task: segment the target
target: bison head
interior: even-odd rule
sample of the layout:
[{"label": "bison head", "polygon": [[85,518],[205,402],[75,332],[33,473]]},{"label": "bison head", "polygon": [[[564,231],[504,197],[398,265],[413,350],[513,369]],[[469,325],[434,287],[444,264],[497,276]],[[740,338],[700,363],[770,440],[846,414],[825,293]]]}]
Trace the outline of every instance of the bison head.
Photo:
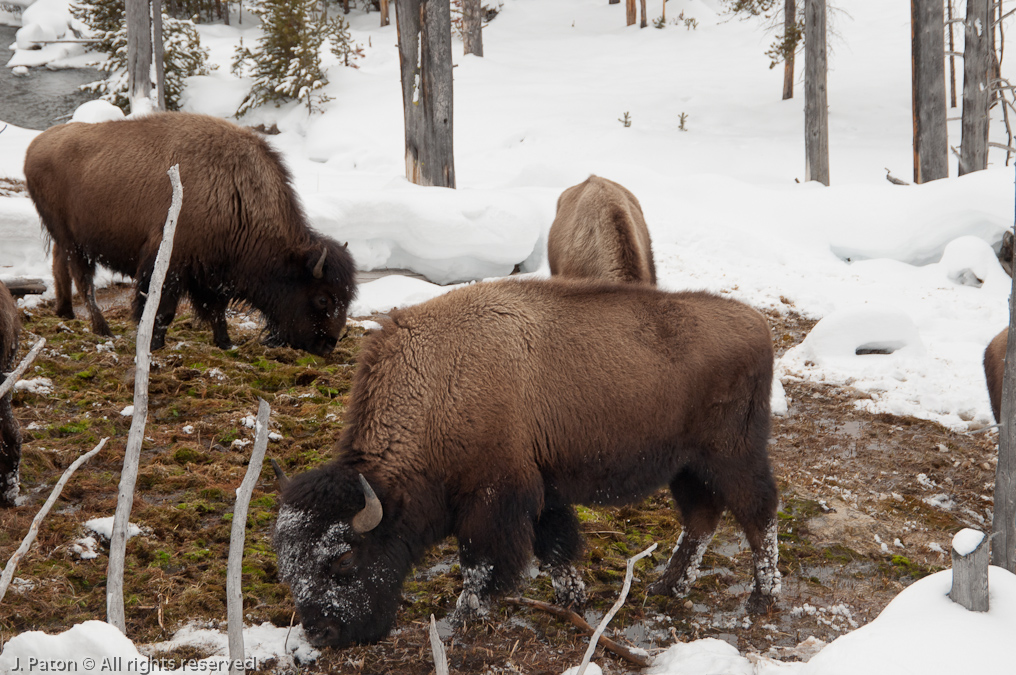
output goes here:
[{"label": "bison head", "polygon": [[315,647],[343,646],[375,642],[386,636],[394,622],[401,595],[401,584],[410,566],[405,546],[393,534],[384,519],[381,503],[363,476],[334,464],[296,476],[284,486],[281,506],[273,538],[281,579],[288,583],[308,639]]},{"label": "bison head", "polygon": [[284,344],[322,356],[330,353],[344,334],[348,307],[355,296],[355,266],[346,246],[322,237],[304,251],[296,255],[283,277],[274,281],[277,290],[270,307],[263,309],[269,334],[268,342],[280,345]]}]

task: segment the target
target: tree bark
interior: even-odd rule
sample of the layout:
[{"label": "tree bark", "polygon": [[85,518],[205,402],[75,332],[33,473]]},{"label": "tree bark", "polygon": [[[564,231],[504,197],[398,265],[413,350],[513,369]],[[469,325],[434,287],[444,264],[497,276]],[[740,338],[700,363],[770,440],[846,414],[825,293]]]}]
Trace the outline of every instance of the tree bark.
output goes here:
[{"label": "tree bark", "polygon": [[947,0],[946,4],[948,39],[949,65],[950,99],[950,107],[954,109],[957,105],[956,88],[955,50],[954,37],[953,14],[953,0]]},{"label": "tree bark", "polygon": [[806,160],[805,181],[815,180],[829,186],[828,119],[827,85],[826,23],[825,0],[805,0],[805,55],[806,59],[805,88],[805,134]]},{"label": "tree bark", "polygon": [[941,0],[911,0],[912,16],[912,100],[914,135],[914,182],[921,183],[948,177],[948,143],[947,138],[944,63],[944,6]]},{"label": "tree bark", "polygon": [[635,25],[636,21],[636,7],[635,0],[626,0],[626,12],[627,26]]},{"label": "tree bark", "polygon": [[483,56],[481,8],[481,0],[463,0],[463,41],[465,54],[472,54],[481,57]]},{"label": "tree bark", "polygon": [[[793,99],[794,81],[794,65],[796,43],[794,49],[785,55],[783,100]],[[785,0],[784,34],[785,38],[796,30],[796,0]]]},{"label": "tree bark", "polygon": [[989,0],[967,0],[964,40],[964,66],[962,122],[962,138],[958,175],[962,175],[987,168],[989,91],[988,72],[990,67],[989,46],[990,21]]},{"label": "tree bark", "polygon": [[150,4],[149,0],[125,0],[126,5],[128,90],[128,96],[132,113],[145,112],[151,110],[151,81],[152,47],[151,34],[152,30]]},{"label": "tree bark", "polygon": [[640,0],[640,28],[646,28],[648,24],[647,21],[647,17],[646,0]]},{"label": "tree bark", "polygon": [[405,122],[405,154],[407,178],[414,184],[455,188],[453,152],[453,96],[451,46],[450,6],[449,0],[399,0],[396,6],[396,13]]},{"label": "tree bark", "polygon": [[[151,0],[152,4],[153,37],[154,47],[154,60],[156,80],[156,103],[158,110],[166,111],[165,94],[165,75],[162,9],[162,0]],[[228,2],[225,6],[226,25],[228,25]]]},{"label": "tree bark", "polygon": [[389,10],[389,0],[380,0],[380,23],[381,27],[390,25]]},{"label": "tree bark", "polygon": [[1016,353],[1016,276],[1014,276],[1009,302],[1010,316],[1000,410],[999,447],[994,494],[994,508],[992,529],[991,564],[1016,573],[1016,424],[1011,423],[1016,419]]}]

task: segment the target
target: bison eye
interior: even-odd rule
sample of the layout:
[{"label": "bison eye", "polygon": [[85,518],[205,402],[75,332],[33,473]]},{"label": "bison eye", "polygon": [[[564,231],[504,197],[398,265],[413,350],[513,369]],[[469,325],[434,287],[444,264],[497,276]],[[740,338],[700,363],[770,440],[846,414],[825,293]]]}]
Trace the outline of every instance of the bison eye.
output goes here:
[{"label": "bison eye", "polygon": [[335,559],[331,564],[331,571],[333,575],[343,575],[347,574],[353,570],[354,566],[353,551],[348,551]]},{"label": "bison eye", "polygon": [[315,302],[318,308],[323,310],[328,308],[329,302],[327,297],[323,295],[320,295],[315,298]]}]

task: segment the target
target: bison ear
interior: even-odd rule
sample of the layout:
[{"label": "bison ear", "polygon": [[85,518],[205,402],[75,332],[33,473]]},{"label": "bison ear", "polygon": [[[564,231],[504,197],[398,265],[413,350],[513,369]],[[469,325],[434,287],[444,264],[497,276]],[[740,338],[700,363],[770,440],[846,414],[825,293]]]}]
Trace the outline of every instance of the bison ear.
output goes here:
[{"label": "bison ear", "polygon": [[279,492],[282,492],[289,484],[290,480],[284,473],[277,461],[273,457],[270,461],[276,476],[278,484]]},{"label": "bison ear", "polygon": [[315,279],[323,279],[323,271],[324,265],[327,255],[327,247],[322,247],[321,255],[313,267],[312,274]]},{"label": "bison ear", "polygon": [[366,479],[361,474],[357,474],[364,493],[366,504],[364,508],[354,516],[351,523],[354,531],[359,534],[363,534],[372,530],[381,522],[383,515],[383,508],[379,500]]}]

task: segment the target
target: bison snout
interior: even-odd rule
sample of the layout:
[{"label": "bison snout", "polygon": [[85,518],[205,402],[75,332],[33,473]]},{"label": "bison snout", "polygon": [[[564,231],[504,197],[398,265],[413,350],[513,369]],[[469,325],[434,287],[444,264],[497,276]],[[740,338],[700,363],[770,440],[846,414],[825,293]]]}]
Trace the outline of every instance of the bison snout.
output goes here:
[{"label": "bison snout", "polygon": [[321,648],[333,646],[346,646],[340,644],[341,638],[339,627],[334,624],[326,624],[308,625],[305,621],[304,626],[304,632],[310,644],[316,648]]}]

